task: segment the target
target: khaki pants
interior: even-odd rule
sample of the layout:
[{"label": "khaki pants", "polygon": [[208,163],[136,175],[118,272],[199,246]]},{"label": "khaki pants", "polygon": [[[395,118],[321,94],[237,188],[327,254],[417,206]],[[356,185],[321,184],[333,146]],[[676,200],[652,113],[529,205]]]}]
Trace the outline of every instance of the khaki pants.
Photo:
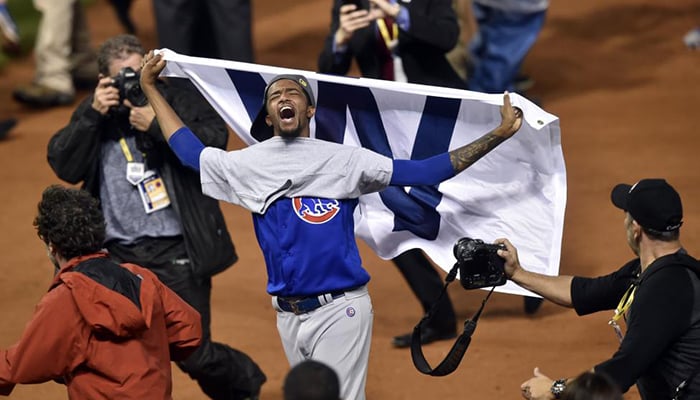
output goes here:
[{"label": "khaki pants", "polygon": [[90,37],[83,7],[79,0],[34,0],[34,7],[42,13],[38,29],[35,47],[36,70],[35,77],[35,83],[63,92],[73,94],[75,90],[73,84],[72,78],[74,74],[83,77],[92,76],[97,77],[97,68],[95,62],[95,56],[90,44]]}]

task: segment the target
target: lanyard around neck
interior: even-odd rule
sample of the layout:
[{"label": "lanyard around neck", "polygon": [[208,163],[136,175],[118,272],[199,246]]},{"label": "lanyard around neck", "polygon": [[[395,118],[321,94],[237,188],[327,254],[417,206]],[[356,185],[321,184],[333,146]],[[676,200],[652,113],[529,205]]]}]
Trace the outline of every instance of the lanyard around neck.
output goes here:
[{"label": "lanyard around neck", "polygon": [[634,299],[634,295],[638,285],[635,281],[626,291],[623,295],[621,299],[616,308],[613,316],[608,323],[613,329],[619,341],[622,342],[624,334],[617,321],[624,316],[630,307]]},{"label": "lanyard around neck", "polygon": [[124,137],[123,136],[119,139],[119,143],[121,147],[123,153],[128,163],[129,162],[133,162],[135,160],[134,159],[130,150],[128,146],[128,144]]},{"label": "lanyard around neck", "polygon": [[388,50],[392,50],[395,42],[398,37],[398,25],[394,22],[391,23],[392,33],[390,36],[389,31],[385,21],[383,18],[377,20],[377,24],[381,35]]},{"label": "lanyard around neck", "polygon": [[626,291],[623,295],[615,310],[612,320],[616,322],[626,313],[631,306],[634,299],[634,295],[637,288],[637,284],[633,283]]}]

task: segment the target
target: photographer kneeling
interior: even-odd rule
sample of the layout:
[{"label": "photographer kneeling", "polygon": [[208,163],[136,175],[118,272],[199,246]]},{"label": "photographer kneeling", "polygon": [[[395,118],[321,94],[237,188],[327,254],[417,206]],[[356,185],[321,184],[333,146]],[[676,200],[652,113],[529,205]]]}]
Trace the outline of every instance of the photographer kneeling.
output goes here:
[{"label": "photographer kneeling", "polygon": [[[700,317],[700,263],[683,249],[679,237],[682,220],[682,206],[679,194],[664,179],[644,179],[633,185],[619,184],[611,192],[612,203],[625,212],[624,224],[628,244],[636,257],[611,274],[596,278],[564,276],[548,276],[527,271],[521,267],[515,247],[506,238],[495,241],[506,246],[506,250],[498,250],[498,254],[505,259],[505,272],[510,280],[562,306],[574,308],[580,316],[603,310],[614,310],[610,323],[621,344],[611,358],[593,367],[594,372],[607,375],[625,392],[636,382],[642,399],[695,399],[700,397]],[[521,385],[522,396],[527,399],[558,399],[567,384],[567,379],[552,380],[535,369],[535,376]],[[623,318],[626,322],[626,334],[620,326]]]}]

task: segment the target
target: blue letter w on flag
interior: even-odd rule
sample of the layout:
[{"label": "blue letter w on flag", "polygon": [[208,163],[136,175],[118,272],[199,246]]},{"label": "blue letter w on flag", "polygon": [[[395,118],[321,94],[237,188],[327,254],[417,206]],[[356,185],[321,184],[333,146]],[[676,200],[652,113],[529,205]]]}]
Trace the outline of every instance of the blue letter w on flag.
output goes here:
[{"label": "blue letter w on flag", "polygon": [[[393,157],[376,100],[369,88],[342,85],[318,81],[318,103],[316,117],[316,138],[342,143],[346,125],[346,109],[350,110],[351,117],[362,146],[388,157]],[[406,230],[421,238],[433,240],[437,237],[440,225],[440,216],[436,209],[443,195],[434,186],[413,187],[407,192],[401,187],[390,187],[380,193],[381,200],[394,214],[394,231]],[[452,134],[460,108],[461,100],[432,97],[427,97],[412,149],[411,159],[422,159],[448,151]]]}]

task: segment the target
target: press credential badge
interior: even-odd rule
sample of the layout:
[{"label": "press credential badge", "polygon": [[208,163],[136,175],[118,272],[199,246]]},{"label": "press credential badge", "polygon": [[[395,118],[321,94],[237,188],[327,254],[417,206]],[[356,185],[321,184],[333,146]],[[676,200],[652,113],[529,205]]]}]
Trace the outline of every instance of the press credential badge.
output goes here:
[{"label": "press credential badge", "polygon": [[162,178],[153,170],[148,170],[143,178],[137,185],[146,213],[150,214],[155,211],[168,207],[171,203]]}]

